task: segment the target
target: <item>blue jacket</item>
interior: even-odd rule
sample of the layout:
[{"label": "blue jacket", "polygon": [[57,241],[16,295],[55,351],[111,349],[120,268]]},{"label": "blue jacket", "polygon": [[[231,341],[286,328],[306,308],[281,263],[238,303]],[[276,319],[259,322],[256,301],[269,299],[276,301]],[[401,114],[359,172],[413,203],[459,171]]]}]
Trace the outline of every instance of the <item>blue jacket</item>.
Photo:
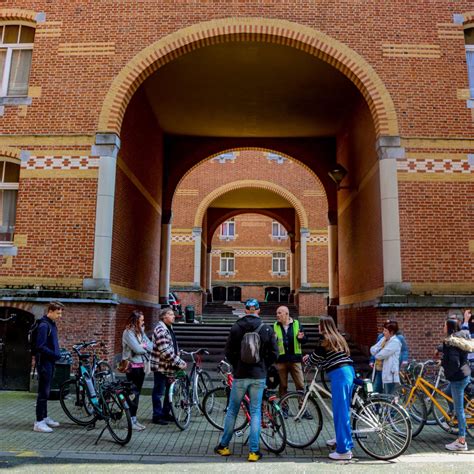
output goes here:
[{"label": "blue jacket", "polygon": [[[396,336],[399,340],[401,342],[400,363],[400,364],[404,362],[409,362],[409,355],[408,346],[404,337],[401,333],[397,333]],[[377,336],[376,344],[377,343],[384,337],[382,333]],[[371,355],[370,359],[370,363],[375,363],[375,357]]]},{"label": "blue jacket", "polygon": [[40,321],[37,331],[36,345],[37,355],[39,355],[38,360],[39,364],[46,362],[54,362],[61,358],[58,337],[57,327],[54,321],[53,321],[45,315]]}]

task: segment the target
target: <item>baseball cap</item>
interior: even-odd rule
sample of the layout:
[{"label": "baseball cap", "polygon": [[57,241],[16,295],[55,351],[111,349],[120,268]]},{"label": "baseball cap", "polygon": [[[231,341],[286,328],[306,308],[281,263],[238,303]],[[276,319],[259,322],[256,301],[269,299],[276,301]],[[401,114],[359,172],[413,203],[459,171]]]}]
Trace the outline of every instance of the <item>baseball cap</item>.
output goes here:
[{"label": "baseball cap", "polygon": [[254,307],[256,310],[259,309],[259,303],[255,298],[251,298],[247,300],[245,304],[246,308],[249,309],[250,307]]}]

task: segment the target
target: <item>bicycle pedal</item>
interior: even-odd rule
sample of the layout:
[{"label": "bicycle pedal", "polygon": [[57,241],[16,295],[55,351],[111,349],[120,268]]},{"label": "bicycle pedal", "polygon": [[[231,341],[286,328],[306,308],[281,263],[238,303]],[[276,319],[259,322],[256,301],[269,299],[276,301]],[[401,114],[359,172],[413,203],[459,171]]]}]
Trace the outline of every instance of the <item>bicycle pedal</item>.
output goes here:
[{"label": "bicycle pedal", "polygon": [[95,427],[95,423],[92,423],[86,426],[86,430],[89,431],[94,430],[96,426]]},{"label": "bicycle pedal", "polygon": [[240,438],[241,437],[245,434],[244,433],[242,430],[239,430],[234,433],[236,437]]}]

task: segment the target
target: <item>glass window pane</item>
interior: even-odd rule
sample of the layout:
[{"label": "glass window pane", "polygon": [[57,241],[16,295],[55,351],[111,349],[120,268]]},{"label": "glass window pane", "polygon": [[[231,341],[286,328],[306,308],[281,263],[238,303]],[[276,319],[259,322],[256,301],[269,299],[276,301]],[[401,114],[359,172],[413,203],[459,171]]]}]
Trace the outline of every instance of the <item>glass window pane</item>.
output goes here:
[{"label": "glass window pane", "polygon": [[220,269],[221,272],[225,272],[226,270],[226,260],[225,258],[221,258],[221,262]]},{"label": "glass window pane", "polygon": [[19,32],[19,25],[6,25],[5,28],[4,37],[4,41],[2,41],[6,44],[13,44],[18,42]]},{"label": "glass window pane", "polygon": [[5,162],[5,175],[4,182],[9,183],[14,183],[19,181],[20,166],[14,163],[9,162]]},{"label": "glass window pane", "polygon": [[228,225],[228,235],[230,236],[234,236],[235,234],[235,226],[234,222],[229,222]]},{"label": "glass window pane", "polygon": [[32,55],[32,50],[14,50],[12,56],[11,70],[7,94],[9,96],[26,96],[28,92],[28,80],[30,71]]},{"label": "glass window pane", "polygon": [[232,258],[228,259],[228,270],[229,272],[233,272],[234,270],[234,260],[235,259]]},{"label": "glass window pane", "polygon": [[14,233],[16,214],[16,209],[17,195],[18,191],[14,190],[2,190],[0,193],[0,241],[7,242],[12,242]]},{"label": "glass window pane", "polygon": [[6,58],[6,49],[0,49],[0,85],[3,79],[4,69]]},{"label": "glass window pane", "polygon": [[281,259],[280,262],[280,271],[282,272],[286,272],[286,261],[285,259]]},{"label": "glass window pane", "polygon": [[33,43],[34,41],[35,29],[31,27],[22,26],[20,32],[20,37],[19,42],[22,43]]},{"label": "glass window pane", "polygon": [[471,98],[474,98],[474,51],[466,51],[467,66],[468,70],[468,74],[470,93]]}]

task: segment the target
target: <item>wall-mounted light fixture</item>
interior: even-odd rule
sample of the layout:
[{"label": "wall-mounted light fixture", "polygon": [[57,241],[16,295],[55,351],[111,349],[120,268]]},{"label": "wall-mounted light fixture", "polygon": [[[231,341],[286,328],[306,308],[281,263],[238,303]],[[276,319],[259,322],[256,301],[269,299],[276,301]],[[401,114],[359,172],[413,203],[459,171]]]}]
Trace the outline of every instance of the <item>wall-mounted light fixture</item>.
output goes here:
[{"label": "wall-mounted light fixture", "polygon": [[340,184],[349,172],[341,165],[336,163],[336,164],[333,169],[328,172],[328,176],[336,183],[337,189],[337,190],[344,189],[348,189],[351,187],[349,186],[341,186]]}]

